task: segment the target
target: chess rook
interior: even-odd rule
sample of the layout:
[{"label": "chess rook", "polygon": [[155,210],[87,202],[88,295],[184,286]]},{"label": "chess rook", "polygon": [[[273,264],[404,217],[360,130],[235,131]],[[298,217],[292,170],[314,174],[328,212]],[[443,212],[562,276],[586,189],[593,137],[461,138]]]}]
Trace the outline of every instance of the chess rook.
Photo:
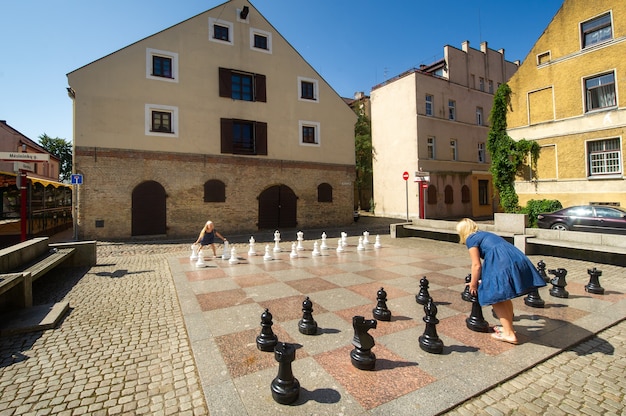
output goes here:
[{"label": "chess rook", "polygon": [[294,377],[292,369],[292,363],[295,359],[296,348],[293,344],[279,343],[274,350],[275,359],[279,364],[278,374],[272,381],[271,386],[272,398],[278,403],[287,405],[293,403],[298,399],[300,390],[300,382]]},{"label": "chess rook", "polygon": [[599,277],[602,275],[602,271],[598,270],[594,267],[593,269],[588,269],[587,271],[590,276],[590,279],[587,285],[585,285],[585,291],[589,293],[596,294],[604,294],[604,288],[600,285],[599,281]]}]

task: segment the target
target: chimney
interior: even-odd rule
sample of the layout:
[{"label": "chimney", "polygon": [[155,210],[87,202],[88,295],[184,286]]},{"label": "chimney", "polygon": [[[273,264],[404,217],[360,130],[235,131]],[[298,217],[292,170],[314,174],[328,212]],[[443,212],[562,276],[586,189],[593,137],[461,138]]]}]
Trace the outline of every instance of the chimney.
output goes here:
[{"label": "chimney", "polygon": [[466,41],[462,42],[462,50],[467,53],[469,51],[470,43],[467,39]]},{"label": "chimney", "polygon": [[488,44],[487,41],[482,41],[480,45],[481,52],[486,53],[487,53],[488,48]]}]

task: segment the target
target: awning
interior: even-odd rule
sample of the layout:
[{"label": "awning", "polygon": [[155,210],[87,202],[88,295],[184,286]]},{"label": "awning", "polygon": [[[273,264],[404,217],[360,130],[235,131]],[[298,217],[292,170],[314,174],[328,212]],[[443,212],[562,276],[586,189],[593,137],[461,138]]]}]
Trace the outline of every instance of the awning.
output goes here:
[{"label": "awning", "polygon": [[61,186],[66,187],[70,187],[70,185],[54,181],[38,178],[27,176],[27,179],[31,180],[32,183],[39,183],[43,185],[45,187],[51,185],[56,188],[60,187]]}]

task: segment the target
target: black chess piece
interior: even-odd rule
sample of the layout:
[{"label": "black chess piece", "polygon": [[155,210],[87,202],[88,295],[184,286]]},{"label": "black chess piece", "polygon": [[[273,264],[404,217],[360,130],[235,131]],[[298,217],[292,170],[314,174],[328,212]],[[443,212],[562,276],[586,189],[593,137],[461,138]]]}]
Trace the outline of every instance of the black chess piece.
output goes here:
[{"label": "black chess piece", "polygon": [[553,286],[549,291],[550,295],[554,297],[563,298],[568,298],[569,294],[565,287],[567,285],[566,280],[567,270],[563,268],[556,269],[549,269],[547,273],[556,276],[549,281]]},{"label": "black chess piece", "polygon": [[471,295],[470,291],[469,284],[471,281],[471,273],[465,277],[465,288],[461,295],[462,299],[467,302],[471,302]]},{"label": "black chess piece", "polygon": [[386,291],[381,287],[377,294],[377,304],[373,311],[373,317],[378,320],[383,321],[391,321],[391,312],[388,308],[386,303],[387,295]]},{"label": "black chess piece", "polygon": [[362,316],[353,316],[353,327],[355,332],[352,343],[355,347],[350,354],[352,364],[357,368],[363,370],[373,370],[375,366],[376,358],[375,354],[370,351],[375,344],[373,337],[367,332],[370,329],[377,327],[377,320],[373,319],[367,320]]},{"label": "black chess piece", "polygon": [[428,291],[429,283],[428,279],[424,276],[420,281],[420,289],[418,293],[415,298],[416,298],[416,302],[421,305],[426,305],[430,296]]},{"label": "black chess piece", "polygon": [[546,273],[546,265],[544,261],[540,260],[537,264],[537,265],[536,269],[545,282],[547,283],[551,282],[549,277]]},{"label": "black chess piece", "polygon": [[588,269],[587,271],[590,276],[590,279],[587,285],[585,285],[585,291],[594,294],[604,294],[604,288],[600,285],[598,277],[602,275],[602,271],[598,270],[594,267],[593,269]]},{"label": "black chess piece", "polygon": [[423,319],[426,325],[423,335],[418,338],[420,347],[423,350],[430,353],[439,354],[443,352],[443,341],[439,338],[436,330],[436,326],[440,321],[436,318],[437,312],[437,306],[430,297],[424,308],[425,315]]},{"label": "black chess piece", "polygon": [[538,289],[536,289],[532,291],[528,293],[528,294],[524,299],[524,303],[528,306],[538,308],[542,308],[545,306],[545,302],[541,297],[539,293]]},{"label": "black chess piece", "polygon": [[273,323],[272,319],[272,315],[267,308],[261,315],[261,333],[257,336],[256,340],[257,348],[262,351],[269,352],[274,351],[274,349],[277,344],[278,340],[277,336],[273,333],[272,328]]},{"label": "black chess piece", "polygon": [[482,308],[479,303],[478,298],[478,294],[471,296],[472,307],[470,315],[466,319],[466,324],[467,328],[473,331],[478,332],[489,332],[489,323],[485,320],[482,312]]},{"label": "black chess piece", "polygon": [[292,363],[295,359],[295,354],[296,350],[295,345],[280,342],[274,349],[275,358],[279,365],[277,377],[272,380],[271,387],[272,397],[277,402],[281,404],[290,404],[294,402],[298,399],[300,390],[300,383],[294,376],[292,370]]},{"label": "black chess piece", "polygon": [[303,302],[302,310],[303,316],[298,325],[300,333],[307,335],[315,335],[317,332],[317,324],[312,315],[313,310],[312,303],[308,296]]}]

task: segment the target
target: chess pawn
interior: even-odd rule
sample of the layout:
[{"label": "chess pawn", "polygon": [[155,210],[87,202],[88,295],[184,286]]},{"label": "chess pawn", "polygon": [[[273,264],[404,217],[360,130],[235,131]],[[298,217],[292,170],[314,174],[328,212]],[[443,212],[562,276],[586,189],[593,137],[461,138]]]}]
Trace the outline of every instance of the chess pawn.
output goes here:
[{"label": "chess pawn", "polygon": [[594,267],[593,269],[588,269],[587,271],[590,276],[590,279],[587,285],[585,285],[585,291],[594,294],[604,294],[604,288],[600,285],[598,277],[602,275],[602,271],[598,270]]},{"label": "chess pawn", "polygon": [[204,256],[202,250],[198,250],[198,257],[196,263],[195,262],[196,267],[205,267],[206,265],[204,261]]},{"label": "chess pawn", "polygon": [[428,301],[430,298],[429,292],[428,291],[429,283],[428,279],[424,276],[420,281],[420,289],[418,293],[415,298],[417,303],[421,305],[426,305]]},{"label": "chess pawn", "polygon": [[229,247],[229,244],[227,240],[224,240],[223,245],[224,246],[223,250],[222,259],[225,260],[229,260],[231,257],[231,251]]},{"label": "chess pawn", "polygon": [[375,354],[370,351],[375,344],[373,337],[367,332],[370,329],[377,327],[377,322],[375,319],[367,320],[362,316],[353,316],[353,327],[355,332],[352,343],[355,347],[350,353],[351,361],[354,367],[363,370],[373,370],[375,366],[376,358]]},{"label": "chess pawn", "polygon": [[274,237],[275,245],[273,251],[276,252],[280,252],[281,250],[279,243],[280,241],[280,233],[277,229],[274,233]]},{"label": "chess pawn", "polygon": [[380,237],[378,234],[375,239],[375,242],[374,247],[377,249],[382,247],[381,243],[380,242]]},{"label": "chess pawn", "polygon": [[278,340],[277,336],[273,333],[272,326],[273,324],[272,315],[267,308],[261,315],[261,333],[257,336],[256,341],[257,348],[262,351],[269,352],[274,351],[274,349],[277,344]]},{"label": "chess pawn", "polygon": [[383,321],[391,321],[391,312],[388,308],[386,303],[387,295],[386,291],[381,287],[377,294],[377,304],[373,311],[373,317],[378,320]]},{"label": "chess pawn", "polygon": [[296,249],[299,251],[304,250],[304,248],[302,244],[303,240],[303,233],[302,231],[298,231],[297,234],[297,245]]},{"label": "chess pawn", "polygon": [[358,242],[357,250],[360,251],[364,250],[363,239],[363,237],[359,237]]},{"label": "chess pawn", "polygon": [[255,246],[255,240],[253,236],[251,236],[249,242],[249,246],[248,255],[250,256],[254,256],[256,255]]},{"label": "chess pawn", "polygon": [[312,256],[320,256],[321,254],[318,248],[318,243],[316,240],[314,243],[312,254]]},{"label": "chess pawn", "polygon": [[191,248],[192,252],[190,256],[190,261],[196,261],[198,258],[199,245],[193,244],[192,243]]},{"label": "chess pawn", "polygon": [[273,258],[270,251],[270,247],[268,243],[265,247],[265,253],[263,259],[266,261],[272,260]]},{"label": "chess pawn", "polygon": [[471,281],[471,273],[465,276],[465,288],[461,295],[462,300],[463,300],[467,302],[471,302],[471,295],[469,285]]},{"label": "chess pawn", "polygon": [[296,242],[292,243],[292,248],[290,254],[290,258],[294,258],[298,257],[297,249],[296,246]]},{"label": "chess pawn", "polygon": [[548,273],[555,276],[555,277],[550,280],[550,282],[553,286],[549,291],[550,295],[554,297],[563,298],[568,298],[569,294],[565,287],[567,285],[566,280],[567,270],[563,268],[556,269],[552,269],[548,270]]},{"label": "chess pawn", "polygon": [[338,240],[337,250],[336,248],[337,253],[339,253],[344,251],[343,244],[341,239]]},{"label": "chess pawn", "polygon": [[537,265],[536,269],[545,282],[548,283],[550,282],[550,279],[546,273],[546,265],[544,261],[542,260],[540,260],[537,264]]},{"label": "chess pawn", "polygon": [[315,335],[317,332],[317,324],[312,315],[313,310],[312,303],[308,296],[303,302],[302,310],[303,314],[302,319],[298,322],[299,332],[306,335]]},{"label": "chess pawn", "polygon": [[364,231],[363,234],[363,243],[364,245],[368,245],[369,243],[369,233],[368,231]]},{"label": "chess pawn", "polygon": [[347,233],[345,232],[341,232],[341,237],[340,244],[344,247],[348,246],[347,237]]},{"label": "chess pawn", "polygon": [[472,295],[471,297],[472,307],[470,315],[466,319],[466,324],[467,328],[473,331],[478,332],[489,332],[489,323],[485,320],[482,312],[482,308],[479,303],[478,299],[478,295]]},{"label": "chess pawn", "polygon": [[278,403],[287,405],[293,403],[298,399],[300,390],[300,383],[294,376],[292,370],[292,363],[295,359],[296,348],[293,344],[279,343],[274,350],[275,359],[279,364],[278,376],[272,380],[271,386],[272,398]]},{"label": "chess pawn", "polygon": [[327,236],[325,232],[323,232],[321,236],[321,244],[320,249],[323,250],[328,249],[327,243],[326,242]]},{"label": "chess pawn", "polygon": [[424,334],[418,338],[420,347],[424,351],[435,354],[440,354],[443,350],[443,342],[438,336],[436,329],[436,325],[440,322],[436,317],[437,313],[437,306],[430,297],[424,307],[425,315],[423,319],[426,324]]},{"label": "chess pawn", "polygon": [[538,308],[542,308],[545,306],[545,302],[541,297],[539,293],[538,289],[536,289],[532,291],[528,293],[528,294],[524,299],[524,303],[528,306]]},{"label": "chess pawn", "polygon": [[232,247],[230,251],[229,264],[238,264],[239,262],[235,247]]}]

